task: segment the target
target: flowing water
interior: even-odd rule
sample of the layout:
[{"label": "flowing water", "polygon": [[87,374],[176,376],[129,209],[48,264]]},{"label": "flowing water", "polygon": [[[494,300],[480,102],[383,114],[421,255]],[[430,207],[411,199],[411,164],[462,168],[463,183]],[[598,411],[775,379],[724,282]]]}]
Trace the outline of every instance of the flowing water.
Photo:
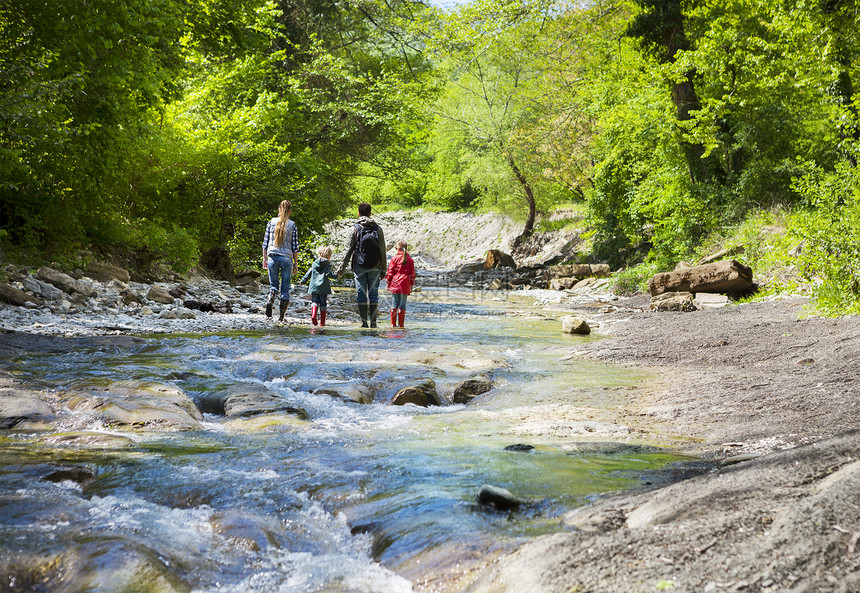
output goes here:
[{"label": "flowing water", "polygon": [[[0,583],[0,591],[96,591],[303,592],[336,591],[393,593],[411,591],[426,579],[450,578],[530,537],[559,530],[559,515],[604,493],[637,485],[649,473],[678,458],[661,449],[621,445],[631,438],[624,427],[588,420],[621,403],[643,376],[624,368],[565,358],[584,338],[561,334],[558,323],[510,302],[474,299],[467,291],[427,290],[410,298],[406,330],[294,326],[263,332],[225,335],[151,336],[136,346],[28,356],[16,362],[21,376],[34,384],[55,387],[133,380],[157,381],[178,386],[195,399],[215,388],[247,381],[267,386],[307,412],[307,421],[286,414],[233,421],[206,414],[202,430],[181,432],[117,431],[82,413],[67,417],[60,429],[132,438],[132,447],[59,447],[39,431],[9,432],[0,441],[0,551],[9,572]],[[497,388],[469,404],[433,407],[387,405],[397,387],[430,377],[442,393],[475,373],[490,377]],[[506,513],[477,505],[475,495],[482,483],[505,487],[526,503],[518,510]],[[363,384],[373,384],[380,403],[360,404],[310,391],[314,386]],[[89,479],[45,478],[46,467],[60,466],[91,470]],[[515,443],[535,446],[526,452],[505,449]]]}]

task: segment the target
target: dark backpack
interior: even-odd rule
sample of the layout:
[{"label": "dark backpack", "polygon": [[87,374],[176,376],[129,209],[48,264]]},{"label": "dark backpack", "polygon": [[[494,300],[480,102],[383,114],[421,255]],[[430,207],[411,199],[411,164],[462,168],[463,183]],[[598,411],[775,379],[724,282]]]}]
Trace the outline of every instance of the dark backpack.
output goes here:
[{"label": "dark backpack", "polygon": [[380,259],[379,232],[379,227],[375,224],[368,226],[360,224],[356,224],[356,237],[355,264],[360,267],[372,267],[376,266]]}]

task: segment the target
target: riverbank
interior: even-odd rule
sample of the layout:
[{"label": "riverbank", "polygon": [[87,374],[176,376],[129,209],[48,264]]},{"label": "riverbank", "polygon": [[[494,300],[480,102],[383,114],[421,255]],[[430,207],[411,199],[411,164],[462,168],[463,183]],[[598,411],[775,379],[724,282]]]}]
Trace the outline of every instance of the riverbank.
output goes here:
[{"label": "riverbank", "polygon": [[656,377],[635,394],[620,413],[634,423],[645,423],[677,442],[679,449],[723,461],[722,468],[662,488],[612,496],[567,514],[561,521],[560,533],[536,539],[512,555],[500,558],[478,576],[471,575],[470,592],[618,592],[673,591],[860,592],[860,507],[856,504],[860,483],[860,434],[858,430],[860,319],[804,318],[804,299],[777,300],[688,313],[649,313],[646,296],[618,301],[619,311],[598,316],[607,338],[576,347],[572,355],[653,369]]}]

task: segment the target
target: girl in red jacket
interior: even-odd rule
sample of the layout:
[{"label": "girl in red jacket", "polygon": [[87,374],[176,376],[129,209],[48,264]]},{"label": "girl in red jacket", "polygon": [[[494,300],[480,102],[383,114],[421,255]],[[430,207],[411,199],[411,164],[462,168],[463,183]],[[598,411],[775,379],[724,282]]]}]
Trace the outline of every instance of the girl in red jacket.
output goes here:
[{"label": "girl in red jacket", "polygon": [[394,305],[390,312],[391,327],[404,327],[406,304],[407,297],[410,293],[416,277],[414,262],[407,252],[407,242],[400,238],[395,245],[397,252],[390,260],[387,270],[386,279],[388,291],[392,293],[394,300]]}]

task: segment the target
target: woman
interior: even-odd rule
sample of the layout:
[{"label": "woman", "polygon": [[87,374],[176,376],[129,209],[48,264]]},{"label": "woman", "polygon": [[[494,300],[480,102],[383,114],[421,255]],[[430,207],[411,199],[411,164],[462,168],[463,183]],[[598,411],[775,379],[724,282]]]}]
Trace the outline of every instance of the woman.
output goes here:
[{"label": "woman", "polygon": [[283,322],[289,299],[291,276],[297,268],[297,258],[298,244],[296,224],[290,220],[291,208],[291,203],[285,200],[280,203],[277,217],[273,218],[268,222],[264,236],[262,247],[263,251],[263,267],[268,270],[270,286],[270,291],[266,306],[266,317],[271,318],[275,296],[279,295],[280,301],[279,322]]}]

